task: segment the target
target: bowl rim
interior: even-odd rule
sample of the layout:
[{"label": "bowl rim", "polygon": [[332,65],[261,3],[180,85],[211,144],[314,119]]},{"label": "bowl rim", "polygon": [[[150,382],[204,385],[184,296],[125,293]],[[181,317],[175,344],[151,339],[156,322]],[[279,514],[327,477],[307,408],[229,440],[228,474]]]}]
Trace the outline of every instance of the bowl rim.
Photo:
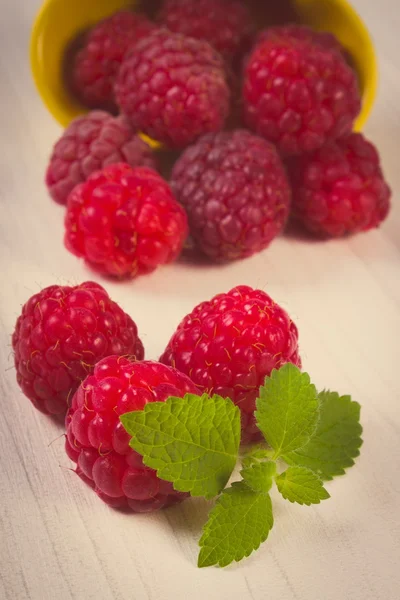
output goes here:
[{"label": "bowl rim", "polygon": [[36,15],[32,27],[29,48],[29,52],[31,71],[34,82],[44,104],[52,116],[63,126],[67,126],[69,121],[65,111],[58,102],[55,101],[54,96],[51,90],[50,86],[45,85],[44,78],[40,76],[43,72],[40,57],[40,40],[44,22],[45,22],[49,6],[54,3],[54,0],[44,0]]},{"label": "bowl rim", "polygon": [[[347,16],[357,29],[362,41],[364,57],[364,62],[368,64],[368,72],[369,74],[364,83],[364,87],[362,97],[362,108],[354,124],[353,131],[357,132],[361,131],[371,115],[377,96],[379,84],[379,69],[377,52],[373,40],[371,33],[364,20],[350,2],[350,0],[324,0],[329,4],[336,4],[342,7]],[[315,4],[315,0],[294,0],[300,5]],[[359,75],[360,69],[356,69]]]}]

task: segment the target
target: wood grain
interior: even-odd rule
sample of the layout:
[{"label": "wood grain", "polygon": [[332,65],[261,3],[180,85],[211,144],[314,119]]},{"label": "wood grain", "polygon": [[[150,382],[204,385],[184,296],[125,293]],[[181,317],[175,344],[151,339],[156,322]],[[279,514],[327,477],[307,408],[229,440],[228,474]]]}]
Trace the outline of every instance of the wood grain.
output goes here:
[{"label": "wood grain", "polygon": [[33,410],[16,385],[9,340],[20,307],[32,293],[53,282],[79,282],[95,276],[62,248],[63,210],[49,200],[42,180],[51,145],[61,132],[42,105],[32,85],[27,57],[30,28],[40,0],[0,0],[2,15],[0,27],[0,84],[2,103],[0,135],[0,262],[3,279],[0,301],[1,416],[0,421],[0,598],[15,600],[186,600],[249,600],[395,600],[399,598],[400,508],[400,390],[398,375],[400,324],[400,212],[397,195],[400,191],[399,148],[400,128],[400,65],[398,49],[399,13],[396,0],[355,0],[355,4],[375,34],[381,68],[380,96],[366,131],[380,147],[387,176],[394,190],[392,216],[380,230],[344,241],[316,243],[287,238],[279,239],[268,251],[252,259],[223,268],[177,264],[130,284],[107,284],[110,294],[137,320],[149,357],[156,359],[180,318],[202,299],[240,283],[261,287],[286,307],[299,325],[304,366],[314,375],[317,385],[335,388],[362,403],[365,444],[356,467],[347,476],[327,485],[333,500],[313,508],[295,507],[276,500],[276,524],[267,544],[249,560],[225,570],[196,568],[197,540],[209,506],[206,502],[188,501],[184,505],[153,516],[125,516],[109,510],[73,474],[63,448],[62,429]]}]

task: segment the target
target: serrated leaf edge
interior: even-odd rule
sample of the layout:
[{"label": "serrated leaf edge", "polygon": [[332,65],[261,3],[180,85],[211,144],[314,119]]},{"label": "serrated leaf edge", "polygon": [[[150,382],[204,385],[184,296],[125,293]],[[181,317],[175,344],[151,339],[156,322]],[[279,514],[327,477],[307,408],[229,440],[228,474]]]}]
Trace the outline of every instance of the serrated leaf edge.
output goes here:
[{"label": "serrated leaf edge", "polygon": [[[218,395],[209,396],[208,394],[197,395],[188,393],[183,397],[178,397],[172,396],[164,402],[154,402],[146,404],[143,410],[133,411],[121,415],[120,419],[125,429],[132,437],[129,443],[130,447],[141,455],[144,464],[149,467],[155,470],[160,479],[171,482],[175,490],[182,492],[188,492],[194,497],[203,497],[208,500],[213,498],[222,491],[228,481],[229,477],[220,488],[217,494],[211,493],[197,493],[192,490],[203,481],[209,479],[209,477],[199,478],[189,484],[188,480],[174,480],[165,471],[170,463],[167,463],[161,467],[157,466],[159,459],[154,459],[147,454],[143,455],[135,448],[134,432],[129,429],[128,416],[137,415],[137,422],[145,418],[146,414],[153,412],[157,409],[166,406],[172,406],[174,403],[188,401],[191,397],[195,397],[204,402],[220,401],[230,404],[233,411],[231,420],[233,425],[235,418],[239,418],[239,435],[235,442],[239,449],[240,441],[240,409],[228,398],[224,398]],[[231,459],[235,458],[232,454],[208,448],[200,444],[193,443],[193,445],[203,450],[224,456]],[[162,432],[164,436],[178,442],[187,443],[187,440],[179,440],[165,432]],[[190,461],[175,461],[175,464],[183,464]]]},{"label": "serrated leaf edge", "polygon": [[[347,455],[347,464],[341,467],[338,467],[335,471],[331,470],[331,475],[328,476],[319,469],[312,472],[316,473],[322,481],[332,481],[336,477],[345,475],[347,470],[355,465],[355,459],[360,456],[360,449],[365,441],[362,438],[363,428],[360,422],[361,412],[362,407],[360,403],[352,399],[350,394],[341,395],[337,392],[325,389],[318,393],[318,397],[322,405],[325,400],[322,396],[329,395],[334,395],[336,400],[345,401],[352,407],[356,408],[359,430],[359,438],[355,439],[354,452],[353,456]],[[297,454],[301,456],[301,450],[306,447],[316,434],[318,424],[313,436],[311,436],[309,442],[300,448],[287,454],[282,455],[280,458],[289,466],[302,466],[302,465],[290,458],[290,454]],[[330,429],[329,428],[322,430],[322,433],[326,433]],[[319,458],[321,464],[328,462]],[[339,425],[342,421],[338,421]]]},{"label": "serrated leaf edge", "polygon": [[321,486],[322,490],[325,492],[326,496],[322,498],[318,498],[316,502],[310,502],[306,500],[301,502],[292,499],[285,495],[281,488],[280,489],[278,481],[284,481],[281,476],[285,475],[286,471],[276,476],[275,477],[275,481],[277,485],[278,490],[284,499],[294,504],[304,505],[308,506],[320,504],[322,500],[329,499],[331,497],[329,493],[323,485],[323,480],[317,473],[306,467],[299,466],[294,464],[294,467],[310,473],[315,476]]},{"label": "serrated leaf edge", "polygon": [[[201,549],[198,558],[197,567],[202,568],[217,565],[221,567],[227,566],[233,562],[239,562],[245,558],[249,557],[251,554],[259,549],[260,545],[266,541],[273,527],[274,523],[271,498],[269,493],[261,492],[257,492],[253,490],[243,481],[233,482],[231,487],[223,491],[220,497],[219,497],[209,515],[208,521],[204,524],[202,536],[199,541],[199,545]],[[271,521],[269,529],[265,538],[260,538],[260,541],[255,542],[253,549],[244,552],[242,557],[233,559],[227,563],[219,561],[206,563],[200,561],[203,549],[211,531],[204,530],[211,525],[218,517],[215,510],[219,505],[220,498],[224,492],[231,489],[242,485],[244,486],[255,495],[256,499],[253,505],[262,497],[268,497],[271,510]],[[250,507],[248,510],[241,520],[242,520],[247,516],[251,509]]]},{"label": "serrated leaf edge", "polygon": [[[284,369],[294,368],[300,376],[304,376],[305,379],[308,379],[307,385],[311,385],[314,389],[316,399],[319,400],[319,395],[315,385],[311,381],[310,375],[306,371],[302,371],[298,366],[288,362],[278,369],[274,368],[268,377],[267,375],[263,384],[260,388],[260,394],[256,401],[256,409],[254,413],[257,426],[262,434],[268,445],[269,441],[266,437],[259,424],[257,416],[259,411],[258,405],[262,400],[262,394],[265,393],[265,386],[267,385],[267,381],[272,380]],[[314,431],[302,445],[297,447],[296,450],[292,450],[289,452],[294,452],[306,446],[315,433],[319,422],[319,414],[314,425]],[[279,449],[274,449],[274,453],[271,459],[276,460],[282,457],[281,451],[282,449],[282,443]],[[318,413],[320,409],[317,407]]]}]

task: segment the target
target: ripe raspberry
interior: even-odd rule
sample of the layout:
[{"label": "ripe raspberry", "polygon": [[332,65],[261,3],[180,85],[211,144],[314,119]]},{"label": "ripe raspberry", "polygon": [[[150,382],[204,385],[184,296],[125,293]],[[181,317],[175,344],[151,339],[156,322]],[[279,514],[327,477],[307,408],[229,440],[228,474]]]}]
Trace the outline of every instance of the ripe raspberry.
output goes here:
[{"label": "ripe raspberry", "polygon": [[160,12],[158,18],[160,22],[174,32],[179,33],[198,39],[205,40],[211,44],[226,60],[230,62],[239,57],[246,51],[249,46],[253,32],[253,26],[250,14],[247,7],[239,0],[165,0],[163,7]]},{"label": "ripe raspberry", "polygon": [[32,296],[24,306],[16,324],[12,339],[18,384],[36,408],[46,414],[65,414],[68,401],[83,379],[92,372],[95,364],[101,359],[111,354],[132,355],[141,360],[144,356],[143,346],[138,334],[136,324],[117,304],[110,299],[106,291],[95,282],[86,282],[74,287],[53,285]]},{"label": "ripe raspberry", "polygon": [[336,139],[350,132],[354,121],[360,110],[361,102],[356,75],[340,54],[306,42],[287,37],[273,37],[256,46],[249,58],[245,68],[243,95],[245,119],[248,127],[277,145],[282,154],[287,156],[310,152],[320,147],[329,140]]},{"label": "ripe raspberry", "polygon": [[131,411],[142,410],[148,402],[165,401],[171,396],[182,397],[187,393],[200,393],[189,378],[175,370],[155,362],[141,362],[135,363],[119,356],[110,356],[96,365],[93,375],[89,376],[76,392],[66,419],[66,452],[73,461],[77,463],[76,473],[94,489],[101,499],[111,506],[121,508],[129,508],[136,512],[151,512],[183,500],[189,495],[175,491],[171,483],[159,479],[155,471],[144,466],[142,459],[129,445],[130,438],[119,419],[121,415]]},{"label": "ripe raspberry", "polygon": [[74,55],[70,76],[70,82],[73,90],[79,99],[89,108],[102,108],[112,112],[116,109],[113,89],[115,79],[125,54],[138,41],[149,34],[156,26],[142,15],[129,11],[121,11],[107,18],[96,25],[87,35],[84,41],[84,46]]},{"label": "ripe raspberry", "polygon": [[265,41],[278,38],[287,38],[309,43],[320,46],[327,50],[344,53],[344,49],[336,37],[332,33],[324,31],[317,31],[305,25],[293,24],[286,24],[288,25],[272,27],[262,31],[257,35],[255,45],[259,45]]},{"label": "ripe raspberry", "polygon": [[155,270],[157,266],[171,262],[179,255],[187,235],[187,219],[184,211],[174,198],[168,185],[156,172],[146,167],[131,168],[128,164],[121,163],[109,166],[91,175],[86,182],[77,186],[69,196],[65,221],[65,246],[76,256],[85,258],[86,262],[100,273],[120,277],[133,277]]},{"label": "ripe raspberry", "polygon": [[301,362],[298,352],[298,331],[288,314],[265,293],[245,286],[238,286],[228,293],[218,295],[208,302],[201,303],[181,322],[161,358],[162,363],[173,366],[190,377],[202,391],[231,398],[241,409],[242,429],[242,442],[256,441],[262,438],[255,423],[254,410],[260,387],[274,368],[278,368],[289,361],[301,367]]},{"label": "ripe raspberry", "polygon": [[92,111],[86,115],[75,119],[66,129],[54,147],[46,174],[46,184],[53,199],[60,204],[66,204],[69,194],[76,185],[84,181],[94,172],[110,164],[121,162],[125,162],[131,166],[147,166],[156,169],[156,159],[150,148],[133,130],[127,119],[122,116],[114,117],[104,111]]},{"label": "ripe raspberry", "polygon": [[294,216],[312,233],[324,237],[335,237],[366,230],[377,227],[385,219],[389,212],[391,191],[384,178],[377,149],[361,134],[353,133],[346,137],[328,144],[312,154],[293,161],[290,168],[294,193]]},{"label": "ripe raspberry", "polygon": [[201,250],[215,260],[231,260],[249,256],[267,247],[276,235],[282,231],[289,215],[291,191],[282,162],[272,144],[244,130],[238,130],[234,132],[224,132],[217,134],[209,134],[201,138],[196,144],[185,151],[175,165],[171,180],[171,186],[178,200],[187,211],[191,235]]},{"label": "ripe raspberry", "polygon": [[135,128],[168,146],[179,148],[187,146],[204,134],[222,129],[229,110],[230,94],[224,70],[223,59],[207,42],[193,39],[161,29],[136,45],[135,52],[127,56],[121,67],[115,88],[117,101],[122,113],[126,114]]}]

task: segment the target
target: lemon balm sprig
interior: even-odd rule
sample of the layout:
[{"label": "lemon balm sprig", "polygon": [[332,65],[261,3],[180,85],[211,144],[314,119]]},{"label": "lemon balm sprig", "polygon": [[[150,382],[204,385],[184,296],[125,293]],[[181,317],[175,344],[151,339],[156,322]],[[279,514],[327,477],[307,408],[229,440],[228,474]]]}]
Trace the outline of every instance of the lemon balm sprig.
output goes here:
[{"label": "lemon balm sprig", "polygon": [[[230,400],[219,397],[188,395],[183,398],[170,398],[164,403],[150,403],[143,410],[125,414],[120,419],[131,437],[130,446],[143,456],[144,463],[157,471],[159,477],[173,483],[176,490],[209,499],[217,497],[215,505],[210,512],[200,540],[199,567],[218,565],[222,567],[247,557],[267,539],[274,522],[270,490],[275,483],[284,500],[303,505],[318,504],[331,496],[323,485],[353,465],[362,445],[360,417],[360,405],[349,397],[326,391],[318,393],[308,374],[289,363],[267,377],[258,397],[256,414],[257,424],[265,439],[267,447],[255,447],[242,459],[241,479],[226,487],[238,460],[240,437],[240,411]],[[278,462],[286,464],[284,471],[278,467]]]}]

